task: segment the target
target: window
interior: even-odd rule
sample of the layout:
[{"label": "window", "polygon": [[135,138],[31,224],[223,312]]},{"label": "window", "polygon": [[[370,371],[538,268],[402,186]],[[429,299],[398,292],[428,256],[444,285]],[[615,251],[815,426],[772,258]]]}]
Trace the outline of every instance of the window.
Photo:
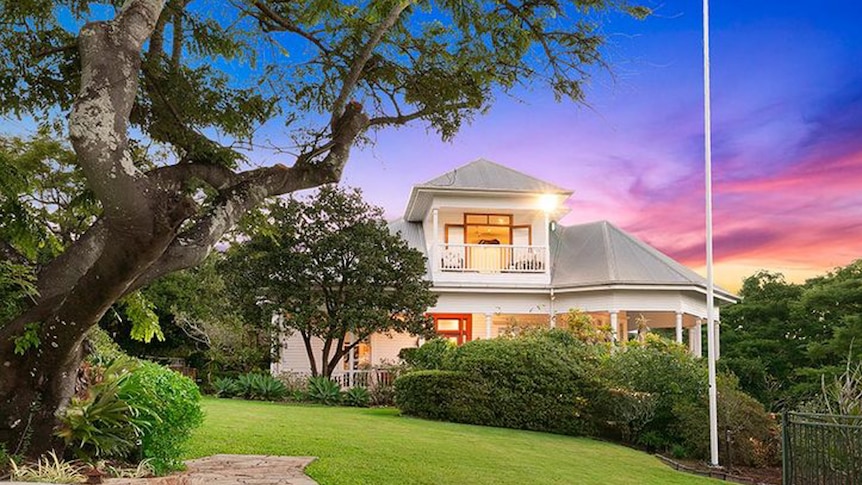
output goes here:
[{"label": "window", "polygon": [[468,213],[464,215],[464,224],[465,242],[468,244],[476,244],[507,245],[511,244],[512,238],[512,215],[506,214],[470,214]]},{"label": "window", "polygon": [[461,345],[470,340],[471,326],[471,314],[436,314],[431,317],[433,317],[435,324],[435,329],[440,336],[449,340],[457,345]]}]

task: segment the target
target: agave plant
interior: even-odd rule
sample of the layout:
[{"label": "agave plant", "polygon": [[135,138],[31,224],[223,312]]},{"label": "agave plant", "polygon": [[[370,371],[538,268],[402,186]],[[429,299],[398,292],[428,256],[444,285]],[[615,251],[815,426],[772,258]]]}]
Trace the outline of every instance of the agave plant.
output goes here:
[{"label": "agave plant", "polygon": [[241,394],[241,387],[236,379],[228,377],[218,377],[213,380],[212,385],[215,392],[218,397],[232,397]]},{"label": "agave plant", "polygon": [[357,386],[350,389],[344,393],[343,400],[346,405],[356,407],[369,407],[371,396],[367,388],[362,386]]},{"label": "agave plant", "polygon": [[309,377],[306,396],[310,401],[321,404],[330,405],[336,405],[340,403],[342,398],[339,384],[325,376]]}]

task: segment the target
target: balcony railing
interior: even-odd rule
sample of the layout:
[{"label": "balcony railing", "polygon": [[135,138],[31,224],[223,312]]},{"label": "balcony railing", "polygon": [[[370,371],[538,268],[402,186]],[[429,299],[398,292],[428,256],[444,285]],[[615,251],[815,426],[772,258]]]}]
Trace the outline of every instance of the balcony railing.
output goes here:
[{"label": "balcony railing", "polygon": [[437,267],[440,271],[451,272],[508,273],[541,273],[545,271],[546,253],[547,249],[543,246],[493,245],[478,244],[438,244],[437,249]]}]

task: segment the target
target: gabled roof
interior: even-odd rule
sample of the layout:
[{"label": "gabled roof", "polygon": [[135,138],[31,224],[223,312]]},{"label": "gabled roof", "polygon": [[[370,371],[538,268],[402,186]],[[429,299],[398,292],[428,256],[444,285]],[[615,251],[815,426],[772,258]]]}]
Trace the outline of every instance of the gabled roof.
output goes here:
[{"label": "gabled roof", "polygon": [[502,192],[549,193],[569,194],[572,192],[555,185],[510,168],[485,159],[479,159],[457,168],[415,187],[420,188],[445,189],[463,189]]},{"label": "gabled roof", "polygon": [[413,222],[421,220],[428,211],[434,194],[454,192],[466,192],[480,196],[489,195],[493,196],[508,195],[522,196],[526,194],[557,194],[568,198],[573,192],[510,168],[484,159],[478,159],[421,184],[415,185],[412,189],[404,216],[407,221]]},{"label": "gabled roof", "polygon": [[[551,246],[552,287],[559,288],[616,285],[706,286],[706,280],[695,272],[654,248],[606,221],[600,221],[574,226],[557,226]],[[733,295],[725,290],[716,287],[717,295],[725,299],[735,299]]]}]

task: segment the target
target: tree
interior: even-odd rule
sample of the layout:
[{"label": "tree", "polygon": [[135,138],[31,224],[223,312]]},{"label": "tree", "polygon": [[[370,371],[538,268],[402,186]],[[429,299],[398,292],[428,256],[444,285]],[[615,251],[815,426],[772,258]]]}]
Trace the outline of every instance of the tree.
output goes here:
[{"label": "tree", "polygon": [[[33,117],[52,127],[68,117],[68,133],[77,163],[99,216],[55,258],[28,262],[35,267],[37,298],[21,300],[21,311],[0,326],[0,441],[13,451],[37,454],[51,446],[56,411],[69,401],[85,334],[117,300],[169,273],[199,264],[242,215],[270,197],[339,180],[353,146],[373,130],[420,120],[449,140],[466,120],[488,108],[495,94],[542,81],[559,97],[581,102],[590,65],[603,65],[597,20],[609,10],[641,17],[649,12],[620,0],[526,1],[386,0],[360,3],[325,0],[256,0],[220,2],[209,0],[107,0],[102,4],[85,0],[0,1],[0,114]],[[255,130],[270,120],[286,120],[293,145],[289,164],[240,171],[244,148],[256,146]],[[34,252],[25,238],[4,235],[2,247],[5,258],[19,260]],[[169,152],[168,164],[135,157],[136,147],[153,143]],[[142,140],[130,139],[130,127]]]},{"label": "tree", "polygon": [[[382,210],[364,202],[358,190],[345,191],[324,185],[315,196],[303,201],[277,202],[267,208],[267,220],[259,224],[250,240],[230,251],[227,265],[230,285],[245,304],[246,315],[258,315],[261,320],[270,320],[273,314],[282,316],[277,331],[298,332],[303,340],[313,374],[329,376],[347,353],[375,333],[400,332],[429,336],[434,335],[433,322],[424,313],[437,300],[424,276],[427,268],[424,255],[409,247],[401,237],[390,232],[382,216]],[[313,354],[312,338],[322,339],[323,345],[320,356]]]},{"label": "tree", "polygon": [[741,293],[742,301],[722,311],[722,357],[719,364],[739,377],[740,386],[772,409],[791,407],[819,392],[822,375],[831,378],[840,374],[847,357],[856,358],[862,354],[862,342],[856,339],[862,336],[862,259],[801,284],[787,283],[781,274],[762,271],[745,279]]},{"label": "tree", "polygon": [[[268,321],[275,315],[281,317],[275,331],[300,334],[314,375],[330,376],[346,354],[375,333],[406,332],[416,335],[430,336],[434,334],[433,322],[424,312],[437,301],[425,276],[427,267],[424,255],[409,246],[400,236],[389,231],[381,210],[364,202],[358,190],[343,190],[325,185],[313,196],[305,200],[278,201],[266,207],[266,217],[244,243],[231,247],[224,269],[229,283],[244,303],[247,313]],[[322,350],[316,355],[311,344],[316,337],[322,341]]]}]

